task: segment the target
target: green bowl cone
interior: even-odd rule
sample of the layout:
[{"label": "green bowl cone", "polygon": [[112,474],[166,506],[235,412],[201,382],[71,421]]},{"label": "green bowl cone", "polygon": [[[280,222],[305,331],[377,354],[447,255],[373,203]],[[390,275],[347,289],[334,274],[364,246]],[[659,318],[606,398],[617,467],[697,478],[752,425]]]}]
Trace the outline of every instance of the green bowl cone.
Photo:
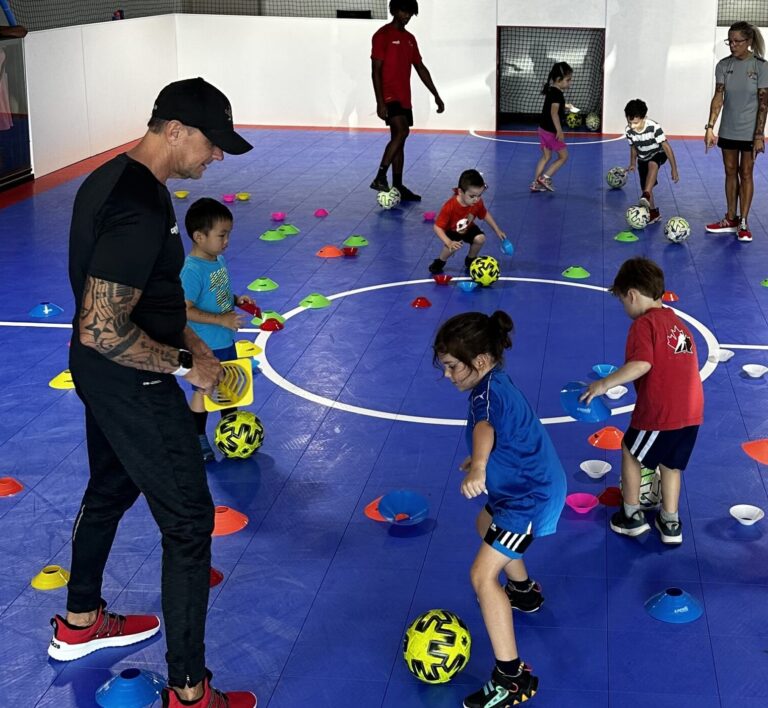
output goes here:
[{"label": "green bowl cone", "polygon": [[327,307],[331,304],[331,301],[323,295],[319,293],[311,293],[300,302],[300,306],[311,309],[321,309]]},{"label": "green bowl cone", "polygon": [[768,279],[765,279],[761,281],[761,285],[764,287],[768,287]]},{"label": "green bowl cone", "polygon": [[278,230],[269,230],[260,235],[260,240],[269,241],[279,241],[284,239],[288,235]]},{"label": "green bowl cone", "polygon": [[344,246],[363,247],[368,245],[368,241],[363,236],[357,235],[352,235],[344,241]]},{"label": "green bowl cone", "polygon": [[301,232],[300,230],[292,224],[281,224],[276,230],[286,236],[295,235]]},{"label": "green bowl cone", "polygon": [[584,279],[590,277],[591,274],[585,269],[579,266],[571,266],[562,272],[562,275],[567,278],[574,279]]},{"label": "green bowl cone", "polygon": [[640,240],[633,232],[629,231],[620,231],[613,239],[620,242],[634,242]]},{"label": "green bowl cone", "polygon": [[262,321],[269,319],[273,319],[278,320],[281,324],[285,324],[285,318],[276,311],[266,310],[262,310]]},{"label": "green bowl cone", "polygon": [[247,286],[247,289],[258,292],[265,292],[274,290],[279,287],[277,283],[269,278],[258,278]]}]

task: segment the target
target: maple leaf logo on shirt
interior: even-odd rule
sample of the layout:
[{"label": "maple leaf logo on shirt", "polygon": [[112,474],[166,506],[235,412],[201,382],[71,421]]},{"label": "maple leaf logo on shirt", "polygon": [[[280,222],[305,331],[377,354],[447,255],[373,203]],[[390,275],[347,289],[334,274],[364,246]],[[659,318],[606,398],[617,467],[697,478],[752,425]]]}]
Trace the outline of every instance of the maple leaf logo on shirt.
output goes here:
[{"label": "maple leaf logo on shirt", "polygon": [[673,349],[676,354],[683,353],[692,354],[692,342],[690,337],[679,326],[674,326],[667,336],[667,343],[669,347]]}]

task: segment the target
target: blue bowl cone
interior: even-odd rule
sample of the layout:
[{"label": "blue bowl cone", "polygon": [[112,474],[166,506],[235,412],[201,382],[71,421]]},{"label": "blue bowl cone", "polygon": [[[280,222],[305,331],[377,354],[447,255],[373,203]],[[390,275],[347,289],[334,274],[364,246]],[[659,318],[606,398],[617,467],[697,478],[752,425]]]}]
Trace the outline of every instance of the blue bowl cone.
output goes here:
[{"label": "blue bowl cone", "polygon": [[378,511],[388,521],[396,525],[406,526],[417,524],[426,519],[429,509],[427,499],[416,492],[408,490],[396,490],[383,496],[379,502]]},{"label": "blue bowl cone", "polygon": [[131,668],[122,671],[102,685],[96,692],[95,699],[97,704],[103,708],[142,708],[156,702],[166,682],[163,677],[150,671]]},{"label": "blue bowl cone", "polygon": [[501,240],[500,248],[502,253],[511,257],[514,253],[514,245],[510,241],[506,239]]},{"label": "blue bowl cone", "polygon": [[586,402],[579,401],[579,397],[583,394],[587,387],[584,382],[576,381],[572,381],[565,384],[560,392],[560,402],[565,412],[576,420],[586,422],[601,422],[611,417],[612,413],[600,396],[594,397],[588,405]]},{"label": "blue bowl cone", "polygon": [[699,601],[690,594],[679,588],[669,588],[664,591],[653,596],[645,602],[645,608],[652,617],[661,621],[678,624],[687,623],[697,620],[703,613],[703,609]]},{"label": "blue bowl cone", "polygon": [[29,311],[29,316],[39,318],[44,318],[57,316],[63,312],[63,308],[51,302],[41,302]]}]

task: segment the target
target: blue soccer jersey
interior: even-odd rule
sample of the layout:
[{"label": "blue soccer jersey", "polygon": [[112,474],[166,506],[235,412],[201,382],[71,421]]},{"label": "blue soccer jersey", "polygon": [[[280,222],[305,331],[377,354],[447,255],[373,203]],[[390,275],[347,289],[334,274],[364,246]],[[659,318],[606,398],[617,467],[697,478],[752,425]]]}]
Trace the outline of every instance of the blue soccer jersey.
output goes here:
[{"label": "blue soccer jersey", "polygon": [[566,493],[565,473],[549,435],[524,396],[514,384],[508,374],[499,368],[495,368],[485,376],[471,392],[467,428],[467,442],[471,451],[473,428],[479,421],[487,421],[495,431],[495,443],[487,464],[486,486],[488,491],[488,504],[492,510],[494,523],[509,531],[531,533],[537,537],[554,533],[563,507]]},{"label": "blue soccer jersey", "polygon": [[[192,256],[187,256],[180,275],[184,292],[185,300],[193,302],[194,306],[202,311],[219,314],[231,311],[235,305],[226,263],[223,256],[218,256],[215,262]],[[192,322],[187,322],[193,331],[213,350],[229,347],[234,341],[234,331],[221,325]]]}]

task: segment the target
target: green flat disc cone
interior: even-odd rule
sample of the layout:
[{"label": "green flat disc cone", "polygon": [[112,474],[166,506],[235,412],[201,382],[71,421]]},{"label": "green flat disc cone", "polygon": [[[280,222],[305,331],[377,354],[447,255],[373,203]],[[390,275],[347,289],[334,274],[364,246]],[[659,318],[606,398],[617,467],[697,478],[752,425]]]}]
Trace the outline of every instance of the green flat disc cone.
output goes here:
[{"label": "green flat disc cone", "polygon": [[620,242],[634,242],[640,240],[633,232],[629,231],[620,231],[613,239]]},{"label": "green flat disc cone", "polygon": [[275,311],[267,310],[262,310],[262,321],[269,319],[274,319],[278,321],[282,324],[286,323],[285,322],[285,318]]},{"label": "green flat disc cone", "polygon": [[256,316],[258,317],[254,317],[251,321],[251,324],[259,328],[263,321],[263,319],[264,318]]},{"label": "green flat disc cone", "polygon": [[276,230],[281,233],[287,236],[294,235],[300,233],[300,230],[292,224],[281,224]]},{"label": "green flat disc cone", "polygon": [[363,236],[357,235],[352,235],[343,242],[345,246],[359,247],[363,247],[368,245],[368,241]]},{"label": "green flat disc cone", "polygon": [[279,241],[284,239],[288,235],[278,230],[269,230],[260,235],[260,240],[269,241]]},{"label": "green flat disc cone", "polygon": [[579,266],[571,266],[562,272],[563,276],[568,278],[575,279],[584,279],[590,277],[591,274],[585,269]]},{"label": "green flat disc cone", "polygon": [[331,301],[323,295],[319,293],[311,293],[300,302],[300,305],[306,308],[313,309],[321,309],[327,307],[331,304]]},{"label": "green flat disc cone", "polygon": [[269,278],[258,278],[247,286],[247,289],[258,292],[265,292],[274,290],[279,287],[277,283]]},{"label": "green flat disc cone", "polygon": [[768,287],[768,279],[765,279],[761,281],[761,285],[764,287]]}]

